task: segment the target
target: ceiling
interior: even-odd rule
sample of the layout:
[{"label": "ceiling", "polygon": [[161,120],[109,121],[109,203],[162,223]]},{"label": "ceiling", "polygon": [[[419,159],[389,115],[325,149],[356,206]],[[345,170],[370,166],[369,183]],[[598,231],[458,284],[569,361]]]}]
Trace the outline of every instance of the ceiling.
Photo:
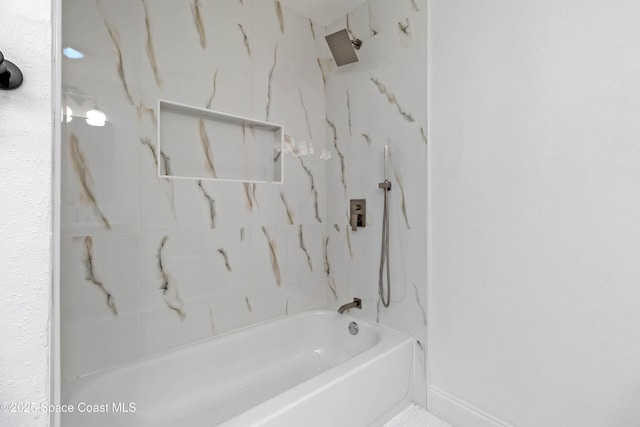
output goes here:
[{"label": "ceiling", "polygon": [[279,0],[281,4],[325,26],[334,22],[367,0]]}]

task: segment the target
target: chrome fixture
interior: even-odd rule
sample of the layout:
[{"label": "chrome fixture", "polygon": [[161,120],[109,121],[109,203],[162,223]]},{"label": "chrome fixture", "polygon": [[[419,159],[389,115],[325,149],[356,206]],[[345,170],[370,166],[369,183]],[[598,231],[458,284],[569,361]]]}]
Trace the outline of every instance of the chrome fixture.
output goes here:
[{"label": "chrome fixture", "polygon": [[355,298],[354,297],[353,302],[342,305],[338,310],[338,313],[342,314],[342,313],[353,308],[361,309],[362,307],[362,303],[360,298]]},{"label": "chrome fixture", "polygon": [[[383,221],[382,228],[382,242],[379,272],[379,294],[382,302],[385,307],[390,306],[390,283],[389,256],[389,216],[388,193],[391,189],[391,183],[388,178],[389,154],[389,145],[386,145],[384,149],[384,173],[385,177],[384,181],[378,184],[378,188],[383,189],[384,193]],[[385,297],[383,276],[385,264],[386,264],[387,293]]]},{"label": "chrome fixture", "polygon": [[351,199],[350,202],[350,224],[352,231],[357,231],[358,227],[366,227],[366,199]]},{"label": "chrome fixture", "polygon": [[325,38],[328,44],[337,66],[341,66],[359,61],[355,51],[360,49],[362,45],[362,41],[356,38],[352,39],[347,29],[344,29],[326,36]]},{"label": "chrome fixture", "polygon": [[4,59],[2,52],[0,52],[0,90],[10,90],[18,88],[23,82],[23,76],[21,70],[13,63],[9,61]]},{"label": "chrome fixture", "polygon": [[349,325],[348,329],[351,335],[357,335],[359,331],[359,327],[357,323],[355,322],[351,322]]}]

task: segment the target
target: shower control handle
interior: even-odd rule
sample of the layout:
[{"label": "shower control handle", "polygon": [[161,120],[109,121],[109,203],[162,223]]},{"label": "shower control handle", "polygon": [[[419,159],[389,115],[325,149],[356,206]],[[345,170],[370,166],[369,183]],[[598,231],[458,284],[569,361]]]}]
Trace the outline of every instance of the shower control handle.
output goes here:
[{"label": "shower control handle", "polygon": [[349,218],[352,231],[357,231],[358,227],[366,227],[366,199],[351,199],[350,202],[350,213]]}]

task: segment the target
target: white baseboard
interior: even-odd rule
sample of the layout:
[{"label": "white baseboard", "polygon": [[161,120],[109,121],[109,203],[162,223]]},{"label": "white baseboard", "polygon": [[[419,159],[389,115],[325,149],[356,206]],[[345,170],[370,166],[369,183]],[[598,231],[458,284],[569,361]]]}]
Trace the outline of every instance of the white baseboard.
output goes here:
[{"label": "white baseboard", "polygon": [[428,398],[428,411],[450,423],[455,427],[514,427],[513,425],[502,420],[461,399],[454,396],[434,386],[430,386]]}]

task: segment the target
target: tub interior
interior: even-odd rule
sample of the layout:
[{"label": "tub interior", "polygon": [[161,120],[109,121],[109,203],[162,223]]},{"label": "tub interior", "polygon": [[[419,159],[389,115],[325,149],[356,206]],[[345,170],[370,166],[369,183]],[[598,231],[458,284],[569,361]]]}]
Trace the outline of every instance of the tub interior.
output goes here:
[{"label": "tub interior", "polygon": [[[353,317],[325,311],[317,311],[270,322],[225,335],[101,373],[81,378],[66,384],[63,389],[64,403],[76,404],[80,402],[135,402],[137,410],[134,414],[111,414],[99,417],[113,423],[119,420],[133,426],[217,425],[265,401],[331,369],[376,346],[381,340],[379,329],[373,325],[358,321],[360,329],[357,335],[351,335],[348,330],[349,322],[356,321]],[[89,420],[80,414],[63,417],[63,425],[73,427]],[[92,426],[100,426],[96,416],[90,418]]]}]

